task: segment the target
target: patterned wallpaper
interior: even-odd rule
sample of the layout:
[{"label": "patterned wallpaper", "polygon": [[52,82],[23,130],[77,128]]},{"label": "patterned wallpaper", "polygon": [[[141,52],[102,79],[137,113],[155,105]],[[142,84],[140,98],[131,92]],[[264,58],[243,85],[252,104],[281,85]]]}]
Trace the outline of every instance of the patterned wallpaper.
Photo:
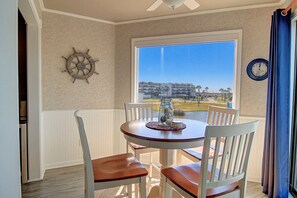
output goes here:
[{"label": "patterned wallpaper", "polygon": [[[43,110],[91,109],[109,109],[114,108],[115,58],[115,26],[71,17],[43,12],[42,43],[42,94]],[[65,61],[62,56],[68,57],[73,52],[72,47],[74,47],[79,51],[85,51],[90,48],[89,55],[100,60],[96,64],[96,70],[100,75],[94,75],[89,79],[90,85],[85,82],[87,81],[79,80],[72,84],[72,77],[66,73],[60,72],[65,69]]]},{"label": "patterned wallpaper", "polygon": [[257,82],[250,79],[246,74],[246,66],[252,59],[260,57],[268,59],[271,15],[275,8],[263,8],[259,9],[254,9],[225,12],[203,15],[199,15],[187,17],[163,20],[121,25],[116,26],[116,57],[115,108],[123,108],[124,102],[130,101],[130,94],[131,56],[131,38],[136,38],[156,36],[193,33],[217,31],[227,30],[242,29],[243,33],[242,54],[241,97],[241,106],[240,104],[241,115],[250,116],[264,116],[266,103],[267,81]]},{"label": "patterned wallpaper", "polygon": [[[167,35],[195,33],[239,29],[243,30],[241,81],[241,106],[240,104],[241,115],[250,116],[264,116],[266,103],[267,80],[260,82],[252,81],[246,74],[246,66],[252,59],[260,57],[268,59],[271,15],[275,8],[262,8],[258,9],[254,9],[226,12],[169,19],[122,25],[115,26],[76,18],[43,12],[42,45],[42,94],[43,110],[92,109],[102,109],[117,108],[122,109],[124,102],[130,101],[130,97],[131,54],[131,38],[136,38]],[[96,69],[99,73],[99,76],[95,75],[89,79],[90,85],[83,81],[77,81],[73,84],[72,79],[68,74],[60,72],[65,68],[65,60],[60,57],[72,54],[72,46],[83,51],[89,48],[91,56],[100,60],[96,65]]]}]

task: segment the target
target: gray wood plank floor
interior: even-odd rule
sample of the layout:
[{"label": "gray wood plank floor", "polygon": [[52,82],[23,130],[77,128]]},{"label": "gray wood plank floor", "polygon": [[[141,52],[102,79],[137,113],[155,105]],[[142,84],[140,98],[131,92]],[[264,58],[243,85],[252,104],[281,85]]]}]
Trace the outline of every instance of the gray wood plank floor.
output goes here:
[{"label": "gray wood plank floor", "polygon": [[[77,166],[74,166],[63,168],[47,170],[43,181],[32,182],[24,185],[22,185],[22,194],[23,198],[83,198],[84,181],[83,168],[82,164]],[[262,193],[262,189],[260,183],[248,182],[247,193],[247,198],[263,198],[268,197]],[[109,198],[113,197],[123,190],[122,188],[114,188],[110,189],[97,191],[96,190],[95,197],[105,198]]]}]

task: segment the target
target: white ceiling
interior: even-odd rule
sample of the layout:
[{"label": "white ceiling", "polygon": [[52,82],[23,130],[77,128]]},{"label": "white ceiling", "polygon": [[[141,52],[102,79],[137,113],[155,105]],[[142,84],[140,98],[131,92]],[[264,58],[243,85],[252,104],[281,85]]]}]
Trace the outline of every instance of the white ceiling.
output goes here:
[{"label": "white ceiling", "polygon": [[175,10],[171,10],[170,8],[163,4],[156,10],[152,12],[147,12],[146,9],[156,1],[154,0],[43,0],[45,9],[64,12],[93,18],[117,23],[127,21],[167,16],[185,14],[196,14],[200,12],[204,12],[216,10],[232,9],[246,7],[246,8],[275,6],[282,4],[285,0],[196,0],[201,5],[198,9],[191,11],[183,5]]}]

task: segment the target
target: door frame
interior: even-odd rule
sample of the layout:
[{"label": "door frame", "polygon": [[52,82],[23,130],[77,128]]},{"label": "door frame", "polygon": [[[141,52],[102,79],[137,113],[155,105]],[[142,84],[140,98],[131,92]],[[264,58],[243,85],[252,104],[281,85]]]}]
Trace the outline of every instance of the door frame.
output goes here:
[{"label": "door frame", "polygon": [[33,0],[19,0],[19,9],[25,20],[27,24],[27,90],[28,97],[27,106],[27,113],[28,120],[27,125],[28,131],[27,135],[28,139],[28,181],[35,181],[43,179],[44,172],[43,139],[41,123],[41,34],[42,22],[38,15],[36,6]]}]

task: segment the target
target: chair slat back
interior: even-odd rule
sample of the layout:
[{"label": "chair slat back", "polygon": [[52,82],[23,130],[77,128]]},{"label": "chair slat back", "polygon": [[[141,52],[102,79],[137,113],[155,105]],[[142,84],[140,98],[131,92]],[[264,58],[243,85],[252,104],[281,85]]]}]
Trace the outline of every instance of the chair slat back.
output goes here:
[{"label": "chair slat back", "polygon": [[[249,123],[234,125],[224,126],[208,126],[206,127],[202,159],[201,164],[201,176],[199,182],[198,197],[206,197],[206,189],[214,187],[228,185],[234,182],[242,179],[246,179],[246,174],[250,151],[253,139],[258,123],[258,121],[253,122]],[[210,154],[211,145],[215,140],[215,150],[212,158]],[[220,158],[219,153],[221,152],[222,156]]]},{"label": "chair slat back", "polygon": [[222,126],[227,125],[231,125],[236,124],[238,116],[238,111],[237,109],[233,109],[221,107],[213,106],[209,106],[207,121],[208,124],[211,125]]},{"label": "chair slat back", "polygon": [[74,115],[77,123],[80,137],[83,153],[85,178],[85,197],[87,198],[94,197],[94,182],[93,169],[91,157],[90,153],[87,139],[85,130],[84,125],[83,119],[79,116],[78,115],[78,111],[75,111]]},{"label": "chair slat back", "polygon": [[154,116],[153,113],[153,104],[141,103],[126,103],[125,106],[125,111],[126,121],[139,120],[152,120]]}]

